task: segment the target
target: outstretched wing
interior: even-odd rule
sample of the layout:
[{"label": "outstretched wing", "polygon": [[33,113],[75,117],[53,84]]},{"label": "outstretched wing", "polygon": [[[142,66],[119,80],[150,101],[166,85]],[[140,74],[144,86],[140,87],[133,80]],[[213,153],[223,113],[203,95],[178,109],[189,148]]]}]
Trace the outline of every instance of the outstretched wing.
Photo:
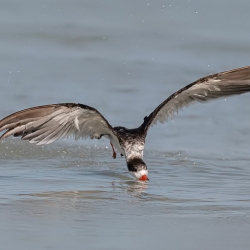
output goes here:
[{"label": "outstretched wing", "polygon": [[204,102],[218,98],[224,97],[232,95],[241,94],[250,91],[250,65],[245,67],[239,68],[208,76],[200,79],[194,82],[179,90],[170,96],[157,107],[149,116],[144,118],[144,122],[140,127],[146,132],[150,126],[152,126],[158,122],[163,123],[173,116],[173,114],[183,107],[187,107],[191,104],[198,102]]},{"label": "outstretched wing", "polygon": [[63,104],[55,104],[35,107],[27,109],[11,114],[0,121],[0,131],[7,130],[0,138],[1,139],[5,138],[11,135],[17,136],[21,136],[23,140],[28,140],[32,143],[43,144],[48,144],[61,138],[66,138],[73,136],[75,139],[82,138],[100,139],[104,135],[116,137],[116,133],[108,122],[96,109],[82,104],[65,103]]}]

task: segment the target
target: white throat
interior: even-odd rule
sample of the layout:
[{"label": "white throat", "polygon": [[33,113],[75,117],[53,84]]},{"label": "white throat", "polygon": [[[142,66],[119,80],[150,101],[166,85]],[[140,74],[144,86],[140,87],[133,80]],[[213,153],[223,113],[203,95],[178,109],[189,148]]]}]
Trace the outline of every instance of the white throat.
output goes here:
[{"label": "white throat", "polygon": [[144,175],[148,176],[148,170],[144,169],[141,170],[136,172],[129,171],[131,172],[129,173],[137,179],[139,179]]}]

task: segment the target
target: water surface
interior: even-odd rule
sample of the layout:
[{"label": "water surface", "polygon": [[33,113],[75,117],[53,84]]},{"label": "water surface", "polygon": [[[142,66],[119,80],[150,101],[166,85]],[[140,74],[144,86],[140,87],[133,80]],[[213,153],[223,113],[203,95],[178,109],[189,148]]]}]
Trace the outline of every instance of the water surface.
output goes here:
[{"label": "water surface", "polygon": [[[124,158],[113,159],[108,140],[93,141],[89,140],[83,141],[63,140],[46,146],[34,146],[15,137],[0,141],[0,249],[167,249],[249,249],[250,211],[250,169],[249,165],[250,103],[250,93],[241,96],[215,101],[206,105],[195,105],[181,112],[166,124],[154,126],[149,132],[145,152],[145,160],[149,169],[149,182],[141,183],[134,180],[127,170]],[[79,102],[95,107],[114,125],[121,125],[131,128],[141,125],[144,116],[149,114],[162,101],[175,91],[203,76],[233,68],[249,65],[250,48],[249,15],[250,2],[246,0],[234,1],[125,1],[43,1],[39,3],[27,0],[2,2],[0,10],[0,71],[1,75],[0,90],[0,116],[3,117],[18,110],[32,106],[63,102]]]}]

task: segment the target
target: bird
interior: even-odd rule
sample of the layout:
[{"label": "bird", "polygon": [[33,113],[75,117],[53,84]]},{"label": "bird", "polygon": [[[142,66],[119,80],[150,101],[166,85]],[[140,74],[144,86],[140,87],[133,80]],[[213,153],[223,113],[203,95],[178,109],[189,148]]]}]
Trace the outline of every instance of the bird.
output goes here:
[{"label": "bird", "polygon": [[27,140],[38,145],[49,144],[61,138],[67,138],[73,136],[76,140],[80,138],[100,139],[103,137],[109,139],[113,154],[113,158],[117,158],[115,149],[119,151],[121,156],[125,156],[128,170],[138,181],[148,181],[148,171],[147,166],[143,159],[143,155],[146,136],[149,128],[159,122],[164,123],[170,119],[181,109],[195,103],[205,103],[211,100],[245,93],[250,91],[250,66],[246,66],[210,75],[199,79],[175,92],[157,106],[155,110],[147,116],[145,116],[142,123],[139,127],[131,129],[121,126],[113,127],[101,113],[93,107],[78,103],[63,103],[46,105],[33,107],[16,112],[4,118],[0,122],[0,131],[4,131],[0,138],[0,140],[4,139],[10,136],[19,137],[23,140]]}]

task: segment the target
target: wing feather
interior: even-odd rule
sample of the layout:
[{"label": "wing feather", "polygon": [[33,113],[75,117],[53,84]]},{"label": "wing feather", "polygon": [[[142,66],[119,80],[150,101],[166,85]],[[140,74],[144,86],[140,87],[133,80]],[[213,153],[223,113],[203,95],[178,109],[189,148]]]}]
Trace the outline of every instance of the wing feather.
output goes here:
[{"label": "wing feather", "polygon": [[194,103],[198,102],[203,103],[215,99],[225,97],[232,95],[236,95],[244,93],[250,91],[250,66],[239,68],[219,73],[202,78],[194,82],[179,90],[170,96],[157,107],[149,116],[144,118],[144,121],[141,127],[146,133],[149,127],[154,125],[158,122],[163,123],[165,122],[181,109],[184,107],[187,107]]},{"label": "wing feather", "polygon": [[116,132],[104,117],[95,109],[86,105],[70,103],[66,103],[62,104],[55,104],[35,107],[27,109],[11,114],[0,121],[0,131],[6,130],[0,138],[3,139],[11,135],[17,136],[21,136],[21,139],[28,140],[32,143],[41,144],[49,144],[61,138],[67,138],[72,136],[76,139],[83,138],[99,139],[104,135],[112,137],[116,136]]}]

